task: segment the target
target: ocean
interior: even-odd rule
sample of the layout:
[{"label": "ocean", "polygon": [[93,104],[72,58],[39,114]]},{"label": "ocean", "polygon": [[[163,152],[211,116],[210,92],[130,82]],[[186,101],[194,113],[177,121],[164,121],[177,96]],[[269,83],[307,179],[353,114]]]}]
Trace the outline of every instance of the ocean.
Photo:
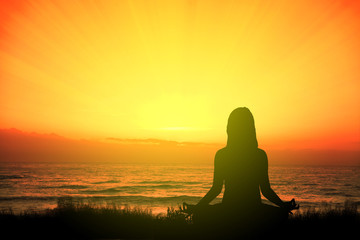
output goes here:
[{"label": "ocean", "polygon": [[[213,170],[213,165],[175,165],[137,164],[103,163],[0,163],[0,209],[11,209],[16,213],[26,210],[42,210],[56,207],[59,197],[71,197],[75,200],[93,203],[98,205],[115,204],[121,206],[139,207],[151,209],[154,214],[165,213],[168,207],[176,207],[184,202],[195,204],[206,194],[212,184]],[[315,166],[269,166],[269,173],[270,181],[272,187],[282,200],[296,199],[302,209],[309,207],[318,207],[323,204],[342,205],[347,200],[360,204],[360,166],[351,167],[329,166],[325,167]],[[221,202],[221,195],[212,203]]]}]

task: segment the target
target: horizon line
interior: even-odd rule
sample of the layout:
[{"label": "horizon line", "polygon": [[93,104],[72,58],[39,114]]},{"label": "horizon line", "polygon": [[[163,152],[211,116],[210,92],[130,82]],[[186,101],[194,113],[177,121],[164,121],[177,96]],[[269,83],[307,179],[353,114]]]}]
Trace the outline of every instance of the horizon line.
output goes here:
[{"label": "horizon line", "polygon": [[[55,133],[56,132],[45,133],[33,131],[25,131],[15,127],[9,128],[0,128],[0,132],[5,131],[11,131],[14,133],[51,137],[60,138],[72,141],[89,141],[101,143],[108,143],[131,144],[170,145],[185,146],[211,146],[215,147],[226,146],[225,142],[220,142],[192,141],[183,141],[168,139],[148,137],[144,138],[131,138],[109,137],[87,138],[75,138],[69,137]],[[330,148],[311,148],[307,147],[299,148],[284,147],[282,148],[265,144],[261,145],[267,149],[282,151],[332,151],[355,152],[360,152],[360,149],[352,149]]]}]

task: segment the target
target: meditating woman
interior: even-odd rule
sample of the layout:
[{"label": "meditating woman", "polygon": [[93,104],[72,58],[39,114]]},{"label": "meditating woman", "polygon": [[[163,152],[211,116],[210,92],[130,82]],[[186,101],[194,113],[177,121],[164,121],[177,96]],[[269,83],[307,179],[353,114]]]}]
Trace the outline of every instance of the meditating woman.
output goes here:
[{"label": "meditating woman", "polygon": [[[272,189],[270,185],[268,174],[268,161],[267,156],[264,150],[258,148],[254,120],[252,115],[248,108],[236,108],[229,116],[227,127],[227,133],[228,137],[226,147],[217,151],[215,158],[213,184],[211,188],[205,196],[201,199],[197,205],[189,205],[185,203],[183,211],[189,213],[193,213],[194,221],[203,222],[210,222],[216,220],[223,223],[249,226],[254,225],[258,226],[262,223],[270,221],[274,223],[282,219],[286,219],[290,211],[298,208],[294,199],[288,202],[283,202]],[[222,203],[211,205],[208,204],[221,193],[224,184],[225,190],[223,196]],[[277,206],[273,206],[262,203],[261,199],[260,190],[264,197]]]}]

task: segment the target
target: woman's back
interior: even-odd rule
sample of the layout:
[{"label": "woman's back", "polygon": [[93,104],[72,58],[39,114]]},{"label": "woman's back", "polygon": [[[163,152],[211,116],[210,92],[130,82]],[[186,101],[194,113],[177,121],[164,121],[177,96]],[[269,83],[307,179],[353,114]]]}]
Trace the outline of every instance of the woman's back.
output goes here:
[{"label": "woman's back", "polygon": [[223,198],[223,205],[233,208],[247,208],[255,207],[261,204],[261,199],[259,187],[262,179],[266,177],[267,165],[267,160],[265,152],[263,150],[256,148],[250,150],[246,149],[238,149],[226,147],[219,151],[219,157],[215,165],[215,170],[221,174],[225,182],[225,190]]}]

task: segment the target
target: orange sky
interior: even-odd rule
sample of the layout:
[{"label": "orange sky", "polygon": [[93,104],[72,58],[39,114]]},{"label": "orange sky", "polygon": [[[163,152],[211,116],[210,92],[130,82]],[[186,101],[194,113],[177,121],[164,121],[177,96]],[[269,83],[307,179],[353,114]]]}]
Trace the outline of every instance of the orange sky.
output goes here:
[{"label": "orange sky", "polygon": [[180,141],[225,142],[225,132],[227,117],[235,107],[246,106],[253,112],[260,145],[278,148],[323,148],[360,150],[360,8],[359,1],[190,1],[70,1],[0,1],[0,128],[15,128],[43,133],[52,132],[72,138],[154,138]]}]

